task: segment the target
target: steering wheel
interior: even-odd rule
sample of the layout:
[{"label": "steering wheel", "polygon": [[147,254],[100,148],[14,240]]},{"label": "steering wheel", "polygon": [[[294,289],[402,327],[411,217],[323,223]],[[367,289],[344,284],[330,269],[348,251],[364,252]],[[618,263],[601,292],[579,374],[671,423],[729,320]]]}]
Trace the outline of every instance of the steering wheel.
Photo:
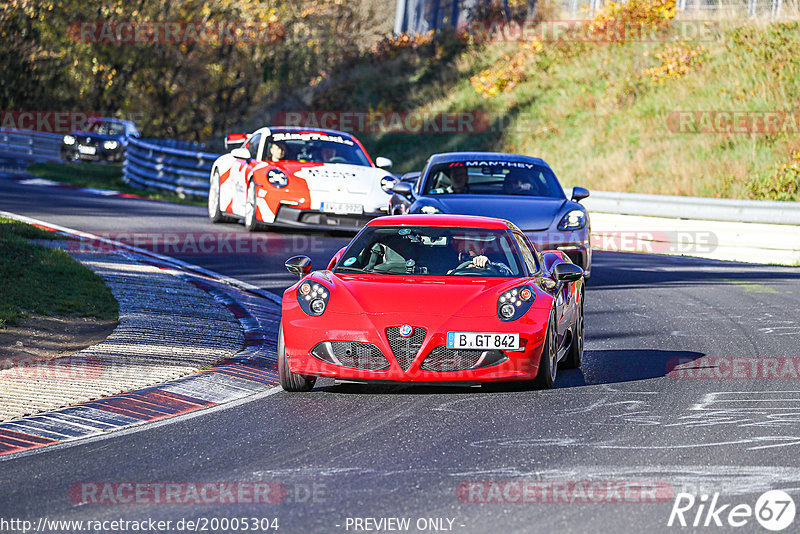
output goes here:
[{"label": "steering wheel", "polygon": [[469,275],[473,273],[477,270],[488,270],[495,274],[501,274],[501,271],[494,265],[488,262],[483,269],[477,267],[473,264],[472,260],[468,260],[458,265],[455,269],[451,270],[448,274],[455,275]]},{"label": "steering wheel", "polygon": [[327,161],[327,163],[348,163],[348,162],[344,157],[338,156],[334,156]]}]

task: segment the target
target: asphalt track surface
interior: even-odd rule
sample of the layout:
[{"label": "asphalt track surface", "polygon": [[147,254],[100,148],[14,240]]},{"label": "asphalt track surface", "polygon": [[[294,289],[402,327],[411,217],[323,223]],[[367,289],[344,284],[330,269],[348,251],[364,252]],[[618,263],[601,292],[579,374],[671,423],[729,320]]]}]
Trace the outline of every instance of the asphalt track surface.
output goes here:
[{"label": "asphalt track surface", "polygon": [[[705,358],[707,371],[721,370],[731,358],[752,358],[797,366],[799,330],[800,272],[797,268],[751,265],[651,255],[597,253],[586,299],[586,356],[581,370],[561,371],[554,390],[348,386],[321,381],[310,394],[275,394],[124,433],[0,461],[0,518],[167,520],[240,517],[277,518],[283,532],[353,532],[347,518],[410,518],[413,533],[419,518],[451,518],[453,532],[593,532],[690,531],[667,524],[674,498],[659,502],[475,503],[456,491],[461,483],[479,481],[646,481],[698,495],[719,492],[719,504],[753,504],[767,489],[786,489],[800,506],[800,383],[792,379],[701,379],[666,375],[673,360]],[[23,185],[0,176],[0,209],[97,234],[168,232],[245,234],[240,224],[210,225],[202,208],[122,198],[105,198],[66,189]],[[68,492],[75,483],[100,481],[139,482],[275,481],[289,492],[280,504],[163,504],[75,505]],[[256,238],[270,240],[271,253],[180,253],[179,258],[279,293],[293,280],[281,267],[287,255],[308,253],[320,267],[349,237],[307,232],[261,233]],[[752,517],[740,532],[764,531]],[[685,517],[693,521],[697,505]]]}]

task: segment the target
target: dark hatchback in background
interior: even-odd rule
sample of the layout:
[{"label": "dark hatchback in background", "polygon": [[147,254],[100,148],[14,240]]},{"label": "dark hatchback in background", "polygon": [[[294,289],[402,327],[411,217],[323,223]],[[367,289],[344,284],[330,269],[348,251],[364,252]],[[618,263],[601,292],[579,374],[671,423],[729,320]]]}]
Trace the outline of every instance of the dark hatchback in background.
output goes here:
[{"label": "dark hatchback in background", "polygon": [[117,162],[122,160],[129,137],[139,137],[140,133],[132,121],[112,118],[93,118],[87,121],[86,127],[79,131],[72,132],[64,136],[62,141],[61,156],[65,161],[76,161],[80,160]]},{"label": "dark hatchback in background", "polygon": [[432,155],[421,173],[408,173],[395,182],[389,209],[390,214],[432,214],[441,213],[486,216],[510,220],[527,235],[539,250],[562,250],[589,275],[591,271],[590,220],[587,210],[579,201],[589,196],[589,191],[581,187],[573,187],[569,199],[554,173],[547,163],[541,159],[521,155],[484,152],[452,152]]}]

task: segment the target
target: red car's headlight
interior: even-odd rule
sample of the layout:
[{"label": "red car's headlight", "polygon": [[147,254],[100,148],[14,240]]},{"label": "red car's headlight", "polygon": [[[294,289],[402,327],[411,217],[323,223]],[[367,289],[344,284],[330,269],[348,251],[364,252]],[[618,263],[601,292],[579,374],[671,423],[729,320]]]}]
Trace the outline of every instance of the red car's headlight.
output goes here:
[{"label": "red car's headlight", "polygon": [[535,299],[536,293],[529,285],[525,285],[505,291],[498,299],[497,308],[498,318],[503,321],[513,321],[523,316],[530,308]]},{"label": "red car's headlight", "polygon": [[322,315],[327,307],[330,291],[323,285],[310,280],[305,280],[297,287],[297,298],[301,308],[305,312],[309,315],[314,316],[318,316]]}]

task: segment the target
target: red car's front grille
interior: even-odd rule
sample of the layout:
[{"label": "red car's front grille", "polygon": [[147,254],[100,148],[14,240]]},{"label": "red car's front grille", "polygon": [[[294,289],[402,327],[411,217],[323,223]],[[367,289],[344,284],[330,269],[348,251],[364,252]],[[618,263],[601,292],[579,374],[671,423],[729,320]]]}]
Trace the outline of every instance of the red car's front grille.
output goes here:
[{"label": "red car's front grille", "polygon": [[427,331],[423,328],[415,327],[409,337],[402,337],[399,332],[399,327],[391,327],[386,329],[386,335],[394,356],[400,366],[403,370],[407,371],[420,349]]}]

